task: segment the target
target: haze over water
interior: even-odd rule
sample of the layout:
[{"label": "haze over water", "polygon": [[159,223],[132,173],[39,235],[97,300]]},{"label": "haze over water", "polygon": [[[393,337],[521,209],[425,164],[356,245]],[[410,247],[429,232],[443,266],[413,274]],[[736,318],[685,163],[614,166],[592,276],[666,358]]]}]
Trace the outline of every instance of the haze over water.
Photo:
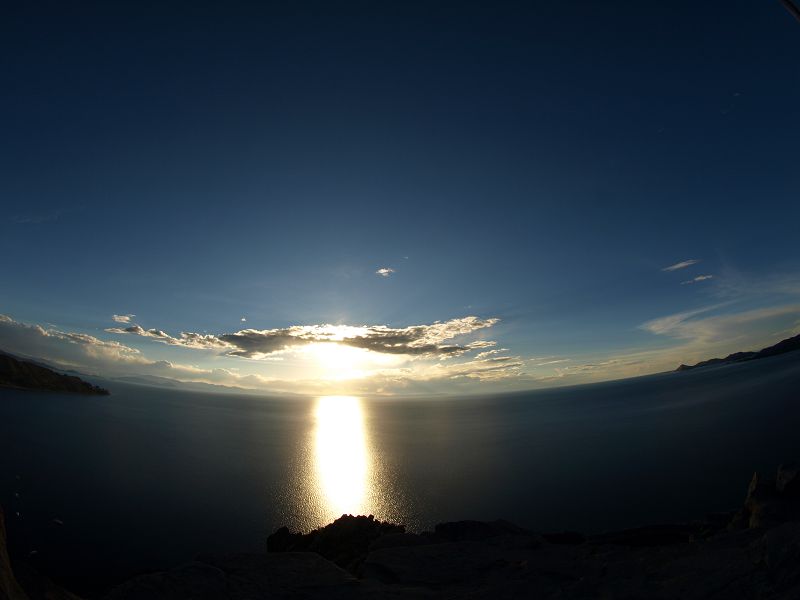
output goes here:
[{"label": "haze over water", "polygon": [[800,405],[795,401],[800,365],[794,354],[752,363],[571,388],[488,397],[394,399],[349,397],[271,398],[193,393],[117,384],[111,397],[85,397],[2,390],[0,421],[0,503],[23,516],[8,518],[17,544],[27,551],[37,549],[53,569],[76,577],[102,564],[111,576],[191,559],[198,551],[219,553],[263,549],[267,535],[280,525],[306,530],[323,525],[344,513],[371,514],[421,530],[445,520],[504,518],[533,529],[593,531],[702,517],[706,513],[738,507],[753,469],[773,470],[778,463],[800,457]]}]

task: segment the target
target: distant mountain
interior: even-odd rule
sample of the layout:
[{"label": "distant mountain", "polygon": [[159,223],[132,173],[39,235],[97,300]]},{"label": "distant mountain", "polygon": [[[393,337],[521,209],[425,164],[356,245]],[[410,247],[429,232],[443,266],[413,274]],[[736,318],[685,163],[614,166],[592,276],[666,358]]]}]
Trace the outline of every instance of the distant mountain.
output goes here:
[{"label": "distant mountain", "polygon": [[[267,391],[258,389],[199,382],[183,381],[164,377],[149,375],[133,375],[129,376],[118,376],[110,378],[111,381],[144,386],[190,391],[207,392],[212,393],[216,392],[225,393],[251,395],[265,395]],[[282,391],[281,396],[289,395]]]},{"label": "distant mountain", "polygon": [[8,354],[0,352],[0,387],[47,391],[68,392],[95,395],[108,395],[109,391],[100,387],[90,384],[75,376],[62,374],[34,362],[26,360],[22,360]]},{"label": "distant mountain", "polygon": [[769,357],[800,350],[800,335],[783,340],[772,346],[770,346],[759,351],[749,351],[733,353],[723,358],[715,358],[700,362],[694,365],[681,364],[676,370],[679,371],[684,371],[707,366],[737,363]]}]

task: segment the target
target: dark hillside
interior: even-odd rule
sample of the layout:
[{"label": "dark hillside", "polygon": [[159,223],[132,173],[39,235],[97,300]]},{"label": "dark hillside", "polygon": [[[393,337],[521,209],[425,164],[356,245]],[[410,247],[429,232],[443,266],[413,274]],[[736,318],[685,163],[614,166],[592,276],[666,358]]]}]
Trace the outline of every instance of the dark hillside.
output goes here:
[{"label": "dark hillside", "polygon": [[67,392],[95,395],[108,395],[109,391],[86,382],[75,376],[61,374],[42,366],[29,361],[21,360],[4,353],[0,353],[0,387],[8,387],[22,389]]}]

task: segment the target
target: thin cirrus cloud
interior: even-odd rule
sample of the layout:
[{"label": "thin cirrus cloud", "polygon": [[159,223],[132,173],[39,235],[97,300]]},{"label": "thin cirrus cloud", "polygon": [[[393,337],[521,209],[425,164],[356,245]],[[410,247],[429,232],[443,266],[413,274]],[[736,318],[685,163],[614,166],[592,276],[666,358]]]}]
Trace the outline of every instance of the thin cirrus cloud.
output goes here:
[{"label": "thin cirrus cloud", "polygon": [[713,278],[714,275],[706,274],[704,275],[700,275],[688,280],[681,282],[681,285],[687,285],[708,280]]},{"label": "thin cirrus cloud", "polygon": [[452,380],[461,378],[484,381],[503,379],[520,375],[520,369],[524,364],[519,356],[494,356],[488,357],[479,355],[473,360],[467,362],[444,365],[440,363],[434,366],[432,373],[434,378],[445,378]]},{"label": "thin cirrus cloud", "polygon": [[131,314],[124,314],[120,315],[114,314],[112,316],[112,320],[118,323],[124,323],[126,324],[131,322],[131,319],[137,315]]},{"label": "thin cirrus cloud", "polygon": [[672,334],[673,332],[680,331],[684,324],[702,314],[712,312],[727,305],[722,303],[682,312],[669,315],[650,320],[640,325],[639,328],[656,335]]},{"label": "thin cirrus cloud", "polygon": [[691,266],[700,262],[698,259],[688,259],[690,260],[685,260],[663,268],[661,270],[666,272],[670,272],[686,268]]},{"label": "thin cirrus cloud", "polygon": [[108,328],[107,332],[117,334],[130,334],[153,339],[166,344],[198,349],[220,349],[227,355],[255,359],[263,359],[275,354],[311,344],[333,343],[383,354],[446,358],[462,355],[472,350],[483,350],[496,346],[494,341],[478,340],[461,344],[453,342],[454,338],[494,326],[500,320],[496,318],[481,319],[474,315],[447,321],[399,328],[394,328],[382,325],[357,326],[324,324],[316,325],[297,325],[283,328],[263,330],[247,329],[218,335],[183,332],[177,337],[158,329],[145,329],[135,324],[122,328]]},{"label": "thin cirrus cloud", "polygon": [[714,355],[714,348],[719,348],[725,351],[756,349],[757,345],[764,344],[776,336],[763,335],[765,331],[782,331],[778,336],[795,334],[800,322],[800,304],[792,304],[760,308],[734,312],[718,312],[719,308],[732,306],[732,303],[724,303],[658,318],[642,324],[640,328],[655,334],[683,340],[689,345],[684,347],[684,357],[678,357],[683,361],[685,356],[690,356],[689,350],[697,350],[691,358],[707,358]]},{"label": "thin cirrus cloud", "polygon": [[395,273],[395,269],[388,267],[382,267],[375,271],[375,274],[385,278],[388,277],[394,273]]}]

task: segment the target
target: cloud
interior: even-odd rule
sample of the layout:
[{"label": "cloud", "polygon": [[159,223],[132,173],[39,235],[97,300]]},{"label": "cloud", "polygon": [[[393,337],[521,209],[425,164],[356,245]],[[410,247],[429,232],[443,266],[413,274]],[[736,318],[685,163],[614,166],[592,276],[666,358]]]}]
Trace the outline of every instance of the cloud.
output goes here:
[{"label": "cloud", "polygon": [[470,315],[464,318],[424,325],[417,325],[404,328],[393,328],[381,325],[365,326],[344,326],[326,325],[294,326],[280,329],[264,330],[249,329],[230,334],[222,334],[218,339],[232,347],[230,355],[252,358],[258,358],[306,344],[330,342],[380,353],[416,356],[458,356],[470,350],[493,346],[494,342],[480,340],[464,345],[448,343],[453,338],[493,326],[499,319],[481,319]]},{"label": "cloud", "polygon": [[464,362],[449,364],[438,364],[432,374],[433,378],[442,377],[450,380],[463,378],[484,381],[493,381],[517,377],[521,374],[520,370],[524,363],[520,356],[485,356],[478,355],[472,360]]},{"label": "cloud", "polygon": [[106,332],[116,334],[131,334],[151,338],[166,344],[196,349],[226,349],[231,346],[213,335],[187,332],[182,332],[178,338],[174,337],[162,330],[156,329],[145,329],[136,324],[123,328],[109,328],[105,329]]},{"label": "cloud", "polygon": [[759,301],[792,298],[800,297],[800,273],[794,272],[775,273],[766,275],[762,274],[743,273],[735,269],[728,267],[724,273],[724,277],[719,279],[715,292],[722,296],[740,300],[749,300],[758,299]]},{"label": "cloud", "polygon": [[[746,345],[765,343],[771,336],[768,332],[800,324],[800,304],[792,304],[780,306],[754,309],[730,314],[713,315],[696,319],[698,315],[712,311],[721,305],[718,305],[659,318],[643,324],[641,328],[656,334],[690,341],[696,345],[708,345],[724,343],[742,343]],[[741,347],[735,350],[753,349]]]},{"label": "cloud", "polygon": [[115,365],[121,363],[139,363],[143,361],[138,350],[115,341],[105,341],[87,334],[62,332],[54,328],[47,329],[39,325],[30,325],[18,322],[6,315],[0,315],[0,346],[8,351],[32,357],[55,361],[68,366],[95,364]]},{"label": "cloud", "polygon": [[700,275],[688,280],[681,282],[681,285],[686,285],[711,279],[712,279],[714,275],[706,274],[704,275]]},{"label": "cloud", "polygon": [[[75,369],[90,376],[98,373],[104,377],[150,377],[167,378],[175,382],[204,383],[239,387],[245,390],[304,393],[330,393],[333,388],[342,393],[390,393],[400,390],[423,393],[440,391],[443,384],[451,391],[471,382],[518,381],[523,360],[518,357],[499,355],[506,350],[494,350],[495,341],[475,340],[455,344],[453,338],[474,333],[494,325],[498,320],[470,317],[401,328],[382,326],[336,326],[330,325],[300,326],[268,331],[244,330],[230,335],[235,343],[224,341],[222,337],[186,332],[174,337],[159,329],[147,329],[135,324],[122,328],[111,328],[111,332],[146,337],[166,344],[195,348],[225,348],[226,354],[235,351],[254,355],[285,344],[309,345],[328,342],[372,349],[391,355],[405,353],[410,361],[422,356],[434,362],[415,362],[413,366],[380,368],[367,372],[364,377],[334,382],[322,378],[284,379],[251,373],[240,373],[238,368],[211,368],[150,359],[140,350],[115,341],[105,341],[88,334],[67,332],[18,322],[7,316],[0,315],[0,347],[19,355],[36,358],[67,369]],[[440,361],[436,358],[455,357],[474,349],[483,350],[470,360]],[[223,355],[210,360],[234,360]],[[155,385],[164,380],[150,380]]]},{"label": "cloud", "polygon": [[566,362],[570,362],[571,359],[565,358],[548,357],[545,359],[540,358],[536,359],[532,359],[531,366],[536,367],[542,367]]},{"label": "cloud", "polygon": [[493,349],[485,351],[478,353],[475,357],[476,360],[484,359],[489,357],[494,356],[508,352],[508,349],[504,348],[498,349]]},{"label": "cloud", "polygon": [[736,351],[757,350],[775,343],[780,340],[800,333],[800,304],[795,303],[730,312],[732,301],[659,317],[642,324],[639,328],[661,338],[657,347],[632,349],[613,354],[603,353],[592,356],[572,357],[569,366],[555,366],[553,374],[531,380],[530,385],[564,385],[630,377],[674,370],[682,363],[691,364],[714,357],[722,357]]},{"label": "cloud", "polygon": [[134,314],[130,314],[120,315],[114,314],[112,316],[112,320],[118,323],[130,323],[132,318],[136,316]]},{"label": "cloud", "polygon": [[395,273],[395,269],[388,267],[382,267],[375,271],[376,274],[380,276],[385,278],[390,276],[391,274]]},{"label": "cloud", "polygon": [[138,350],[115,341],[105,341],[88,334],[65,332],[57,329],[21,323],[6,315],[0,315],[0,348],[17,355],[42,360],[66,369],[77,369],[91,374],[99,372],[103,376],[110,377],[140,375],[167,377],[178,381],[208,383],[241,387],[251,389],[262,388],[272,380],[259,375],[242,375],[226,369],[205,369],[189,365],[182,365],[163,360],[150,360]]},{"label": "cloud", "polygon": [[240,320],[240,322],[246,322],[247,319],[244,317],[243,316]]},{"label": "cloud", "polygon": [[717,304],[689,311],[686,311],[650,320],[640,325],[639,328],[657,335],[668,334],[677,330],[683,323],[696,316],[705,313],[721,308],[725,304]]},{"label": "cloud", "polygon": [[298,347],[315,343],[334,343],[384,354],[418,357],[444,357],[459,356],[472,350],[490,348],[497,344],[493,341],[479,340],[460,344],[451,342],[455,338],[494,326],[500,320],[495,318],[481,319],[475,316],[468,316],[462,318],[422,325],[415,325],[403,328],[394,328],[383,325],[357,326],[324,324],[318,325],[300,325],[268,330],[245,329],[232,333],[217,335],[182,332],[179,337],[174,337],[159,329],[145,329],[137,325],[121,328],[108,328],[107,332],[117,334],[130,334],[151,338],[166,344],[201,349],[224,349],[228,355],[254,359],[260,359]]},{"label": "cloud", "polygon": [[663,271],[669,272],[679,270],[691,266],[700,262],[698,259],[689,259],[669,266],[661,269]]}]

